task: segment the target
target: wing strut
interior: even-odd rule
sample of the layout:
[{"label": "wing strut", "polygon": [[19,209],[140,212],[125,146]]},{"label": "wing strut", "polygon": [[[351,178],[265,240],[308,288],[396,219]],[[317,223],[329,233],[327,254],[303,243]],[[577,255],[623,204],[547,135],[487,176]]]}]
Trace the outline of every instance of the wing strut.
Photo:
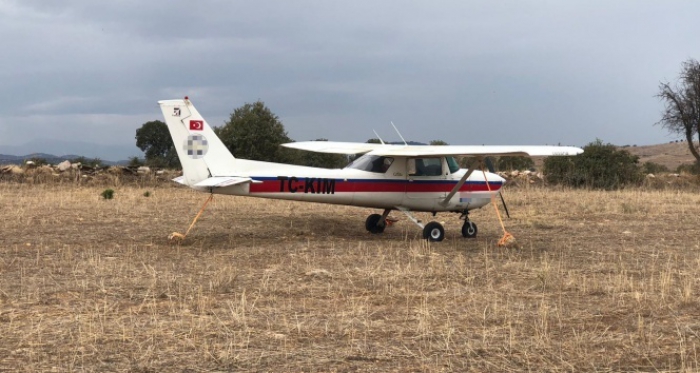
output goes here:
[{"label": "wing strut", "polygon": [[464,184],[471,174],[475,171],[476,167],[481,164],[483,169],[483,159],[480,157],[474,157],[468,162],[467,166],[468,170],[465,174],[453,188],[450,192],[440,204],[444,206],[447,205],[452,198],[460,189]]}]

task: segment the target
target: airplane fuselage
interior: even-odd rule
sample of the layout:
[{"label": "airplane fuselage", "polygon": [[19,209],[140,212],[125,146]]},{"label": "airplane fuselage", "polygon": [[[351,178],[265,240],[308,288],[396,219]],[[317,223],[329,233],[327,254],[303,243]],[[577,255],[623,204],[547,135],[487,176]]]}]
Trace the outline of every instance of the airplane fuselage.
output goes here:
[{"label": "airplane fuselage", "polygon": [[[336,204],[385,209],[403,208],[414,211],[442,212],[447,211],[464,211],[482,207],[490,201],[492,195],[496,194],[504,184],[504,179],[493,173],[474,172],[448,201],[444,200],[468,170],[459,168],[452,173],[444,158],[440,158],[443,168],[430,176],[413,174],[408,170],[409,158],[392,158],[392,165],[382,172],[374,172],[353,168],[352,165],[343,169],[329,169],[236,159],[237,176],[251,177],[255,182],[220,188],[197,188],[202,191],[222,194]],[[488,185],[483,176],[488,177]]]}]

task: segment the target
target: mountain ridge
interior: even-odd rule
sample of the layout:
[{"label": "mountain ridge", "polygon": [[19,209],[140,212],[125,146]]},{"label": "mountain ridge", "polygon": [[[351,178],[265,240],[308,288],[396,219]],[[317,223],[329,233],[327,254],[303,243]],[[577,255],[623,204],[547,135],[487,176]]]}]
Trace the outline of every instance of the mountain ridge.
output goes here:
[{"label": "mountain ridge", "polygon": [[105,160],[97,158],[93,158],[72,154],[58,156],[46,153],[33,153],[28,155],[19,156],[3,154],[0,154],[0,165],[9,165],[7,164],[21,165],[29,160],[36,159],[42,159],[49,164],[57,164],[67,160],[74,160],[80,158],[84,158],[88,160],[98,159],[105,165],[113,166],[114,165],[127,165],[131,160],[121,160],[117,161]]}]

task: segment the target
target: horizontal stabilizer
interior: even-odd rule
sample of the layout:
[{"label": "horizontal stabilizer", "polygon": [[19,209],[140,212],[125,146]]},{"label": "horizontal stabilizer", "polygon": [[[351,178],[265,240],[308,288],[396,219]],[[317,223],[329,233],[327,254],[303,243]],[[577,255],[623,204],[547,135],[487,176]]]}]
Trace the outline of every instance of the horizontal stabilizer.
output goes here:
[{"label": "horizontal stabilizer", "polygon": [[256,180],[246,177],[211,177],[194,185],[194,187],[202,187],[221,188],[240,184],[251,183],[261,183],[261,181]]},{"label": "horizontal stabilizer", "polygon": [[184,176],[180,176],[171,180],[173,181],[183,185],[187,185],[187,184],[186,180]]}]

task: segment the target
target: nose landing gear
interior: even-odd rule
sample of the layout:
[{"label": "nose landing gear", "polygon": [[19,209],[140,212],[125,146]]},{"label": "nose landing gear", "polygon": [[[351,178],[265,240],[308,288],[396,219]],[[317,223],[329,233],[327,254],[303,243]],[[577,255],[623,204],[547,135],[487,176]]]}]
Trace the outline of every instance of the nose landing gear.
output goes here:
[{"label": "nose landing gear", "polygon": [[476,238],[478,230],[476,224],[468,220],[464,222],[464,223],[461,230],[462,232],[463,237],[468,238]]},{"label": "nose landing gear", "polygon": [[463,237],[468,238],[476,238],[478,230],[477,225],[469,220],[469,211],[465,210],[459,218],[465,220],[461,230]]}]

